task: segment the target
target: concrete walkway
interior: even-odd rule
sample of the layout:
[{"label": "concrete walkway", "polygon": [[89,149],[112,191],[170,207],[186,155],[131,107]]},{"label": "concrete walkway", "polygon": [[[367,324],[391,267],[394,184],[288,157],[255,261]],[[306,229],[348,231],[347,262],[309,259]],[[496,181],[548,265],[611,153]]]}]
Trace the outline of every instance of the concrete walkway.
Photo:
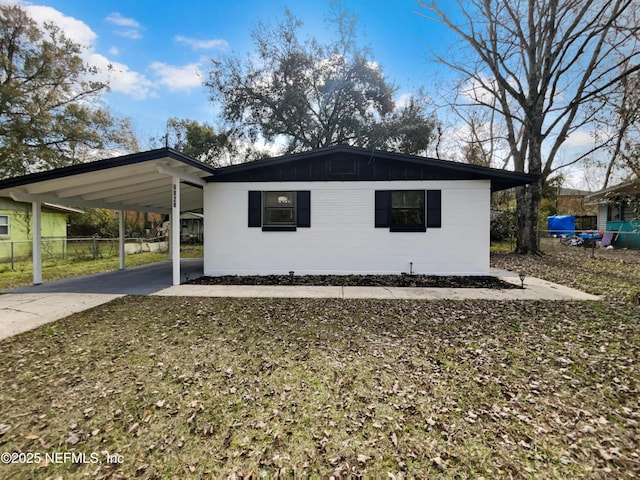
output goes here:
[{"label": "concrete walkway", "polygon": [[[172,286],[171,261],[166,261],[127,269],[62,280],[0,293],[0,340],[108,302],[125,295],[196,296],[208,297],[271,298],[414,299],[426,300],[447,299],[457,300],[474,299],[503,300],[598,300],[600,298],[574,289],[531,277],[525,278],[525,289],[437,288],[309,286],[282,286],[186,285]],[[182,259],[181,264],[183,280],[197,278],[203,274],[203,259]],[[491,274],[520,287],[520,281],[516,273],[491,269]]]},{"label": "concrete walkway", "polygon": [[[187,285],[173,286],[158,292],[154,295],[163,296],[225,297],[248,298],[327,298],[360,299],[368,298],[379,299],[410,299],[427,300],[448,299],[457,300],[476,299],[499,300],[597,300],[601,298],[574,289],[530,277],[525,280],[525,289],[447,288],[376,287],[324,286],[267,286],[205,285]],[[518,276],[498,277],[507,282],[521,286]]]}]

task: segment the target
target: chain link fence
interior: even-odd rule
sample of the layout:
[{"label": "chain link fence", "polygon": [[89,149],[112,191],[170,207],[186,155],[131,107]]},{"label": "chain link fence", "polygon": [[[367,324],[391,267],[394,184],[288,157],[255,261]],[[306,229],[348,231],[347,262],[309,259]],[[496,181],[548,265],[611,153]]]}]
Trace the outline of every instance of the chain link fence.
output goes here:
[{"label": "chain link fence", "polygon": [[[62,259],[73,262],[89,261],[114,257],[118,257],[119,240],[115,238],[86,237],[82,238],[50,237],[42,239],[42,260]],[[15,263],[32,260],[32,240],[23,241],[0,241],[0,264],[10,266],[11,270],[15,270]],[[163,253],[168,251],[168,242],[165,236],[152,239],[130,238],[125,239],[125,254],[133,254],[147,252],[154,252]]]}]

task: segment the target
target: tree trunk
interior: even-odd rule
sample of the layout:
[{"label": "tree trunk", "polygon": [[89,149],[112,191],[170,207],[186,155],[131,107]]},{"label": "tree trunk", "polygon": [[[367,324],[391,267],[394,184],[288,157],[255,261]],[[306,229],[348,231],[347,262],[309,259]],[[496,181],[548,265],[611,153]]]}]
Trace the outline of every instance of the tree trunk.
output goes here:
[{"label": "tree trunk", "polygon": [[539,213],[542,195],[542,180],[532,184],[516,188],[516,253],[521,254],[526,254],[541,255],[539,240],[539,231],[538,227]]}]

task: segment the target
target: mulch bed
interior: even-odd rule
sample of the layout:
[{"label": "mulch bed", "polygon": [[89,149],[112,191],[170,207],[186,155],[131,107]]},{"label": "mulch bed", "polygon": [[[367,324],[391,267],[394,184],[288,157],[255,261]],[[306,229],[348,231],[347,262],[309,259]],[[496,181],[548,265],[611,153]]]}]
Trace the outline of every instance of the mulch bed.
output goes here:
[{"label": "mulch bed", "polygon": [[502,281],[497,278],[489,276],[452,276],[412,275],[404,274],[400,275],[298,275],[232,276],[202,277],[189,281],[190,284],[209,285],[287,285],[310,286],[370,286],[393,287],[429,287],[452,288],[477,288],[508,289],[517,288],[516,286]]}]

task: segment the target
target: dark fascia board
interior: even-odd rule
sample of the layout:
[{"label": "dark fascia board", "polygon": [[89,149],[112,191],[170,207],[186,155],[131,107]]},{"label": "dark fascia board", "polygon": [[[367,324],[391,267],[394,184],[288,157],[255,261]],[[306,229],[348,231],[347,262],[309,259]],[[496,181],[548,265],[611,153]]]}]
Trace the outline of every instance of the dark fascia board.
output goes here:
[{"label": "dark fascia board", "polygon": [[321,157],[338,153],[344,153],[367,157],[371,159],[382,158],[396,160],[409,163],[467,173],[492,181],[492,192],[532,183],[539,181],[539,175],[504,170],[427,157],[354,147],[345,145],[336,145],[294,154],[286,154],[281,156],[257,160],[240,164],[216,168],[213,175],[204,179],[209,182],[215,182],[219,176],[275,166],[282,164]]},{"label": "dark fascia board", "polygon": [[29,174],[23,176],[0,180],[0,189],[12,188],[39,182],[63,178],[75,175],[99,171],[122,166],[126,166],[164,158],[170,158],[181,162],[188,165],[202,170],[207,173],[213,174],[216,170],[211,166],[199,161],[176,150],[171,148],[161,148],[153,150],[85,163]]}]

